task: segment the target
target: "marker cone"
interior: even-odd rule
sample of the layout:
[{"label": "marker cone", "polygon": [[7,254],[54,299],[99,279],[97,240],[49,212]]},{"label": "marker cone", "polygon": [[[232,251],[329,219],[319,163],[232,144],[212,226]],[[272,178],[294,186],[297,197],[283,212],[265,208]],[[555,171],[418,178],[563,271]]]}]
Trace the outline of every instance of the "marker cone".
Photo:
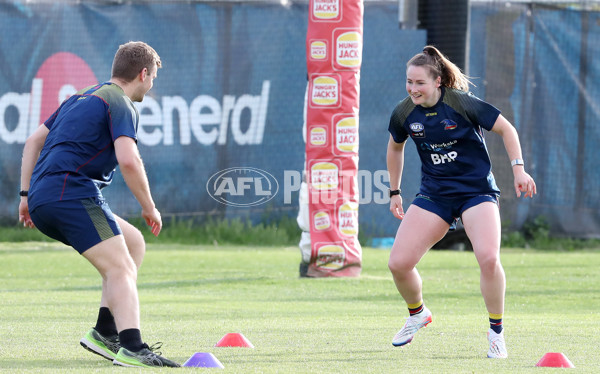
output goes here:
[{"label": "marker cone", "polygon": [[241,333],[228,333],[214,346],[219,347],[241,347],[254,348],[253,344]]},{"label": "marker cone", "polygon": [[216,357],[210,353],[201,352],[197,352],[191,356],[183,365],[185,367],[198,367],[215,368],[219,368],[223,369],[224,367],[220,361]]},{"label": "marker cone", "polygon": [[569,359],[562,353],[556,353],[552,352],[550,353],[546,353],[535,366],[540,367],[546,367],[567,368],[573,368],[575,367]]}]

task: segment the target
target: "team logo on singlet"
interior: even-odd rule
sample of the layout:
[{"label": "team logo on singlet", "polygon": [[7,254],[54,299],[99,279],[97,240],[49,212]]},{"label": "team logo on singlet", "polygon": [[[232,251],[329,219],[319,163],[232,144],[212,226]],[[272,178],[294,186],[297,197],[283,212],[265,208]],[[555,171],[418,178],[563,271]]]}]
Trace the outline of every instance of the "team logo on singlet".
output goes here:
[{"label": "team logo on singlet", "polygon": [[453,146],[459,142],[457,140],[453,140],[447,143],[431,144],[425,142],[420,144],[420,148],[424,151],[432,153],[430,154],[433,164],[437,165],[440,164],[444,164],[456,161],[458,154],[456,151],[452,150]]},{"label": "team logo on singlet", "polygon": [[420,123],[416,122],[410,124],[409,127],[412,133],[412,137],[415,138],[424,138],[425,136],[424,129],[424,125]]},{"label": "team logo on singlet", "polygon": [[451,140],[451,141],[443,143],[431,143],[424,142],[420,144],[420,148],[425,151],[430,152],[443,152],[443,151],[452,149],[454,145],[458,143],[458,140]]},{"label": "team logo on singlet", "polygon": [[444,125],[444,130],[453,130],[457,128],[457,123],[449,119],[445,119],[440,122]]}]

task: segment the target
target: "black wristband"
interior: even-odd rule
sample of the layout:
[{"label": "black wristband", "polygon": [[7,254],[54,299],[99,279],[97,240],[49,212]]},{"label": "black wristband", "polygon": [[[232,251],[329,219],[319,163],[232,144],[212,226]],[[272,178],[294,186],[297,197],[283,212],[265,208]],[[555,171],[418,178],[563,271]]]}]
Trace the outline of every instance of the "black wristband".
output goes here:
[{"label": "black wristband", "polygon": [[19,192],[19,196],[24,197],[28,196],[28,191],[24,190],[22,190]]},{"label": "black wristband", "polygon": [[391,198],[393,196],[402,194],[401,193],[401,189],[393,190],[390,189],[389,192],[389,197]]}]

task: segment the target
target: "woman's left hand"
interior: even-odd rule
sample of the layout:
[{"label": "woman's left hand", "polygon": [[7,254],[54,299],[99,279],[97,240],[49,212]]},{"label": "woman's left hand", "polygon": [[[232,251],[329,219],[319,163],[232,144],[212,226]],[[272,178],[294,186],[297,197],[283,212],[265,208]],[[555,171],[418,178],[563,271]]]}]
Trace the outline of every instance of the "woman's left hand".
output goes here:
[{"label": "woman's left hand", "polygon": [[524,171],[523,167],[517,166],[513,168],[519,168],[522,170],[514,170],[514,184],[515,190],[517,197],[521,197],[521,193],[523,192],[525,193],[524,197],[528,197],[532,198],[537,192],[535,181],[533,179],[529,174]]}]

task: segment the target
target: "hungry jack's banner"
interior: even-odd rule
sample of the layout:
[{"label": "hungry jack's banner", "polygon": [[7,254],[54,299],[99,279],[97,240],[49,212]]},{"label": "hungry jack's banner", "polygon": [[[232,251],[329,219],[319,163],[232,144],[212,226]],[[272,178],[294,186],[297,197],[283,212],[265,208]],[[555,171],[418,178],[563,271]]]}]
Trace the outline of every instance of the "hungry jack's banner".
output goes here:
[{"label": "hungry jack's banner", "polygon": [[311,0],[306,41],[308,84],[308,104],[306,108],[306,162],[309,202],[311,257],[307,275],[315,277],[338,276],[359,276],[361,269],[362,250],[358,239],[358,214],[359,198],[357,176],[358,171],[359,129],[359,86],[363,39],[363,0]]}]

